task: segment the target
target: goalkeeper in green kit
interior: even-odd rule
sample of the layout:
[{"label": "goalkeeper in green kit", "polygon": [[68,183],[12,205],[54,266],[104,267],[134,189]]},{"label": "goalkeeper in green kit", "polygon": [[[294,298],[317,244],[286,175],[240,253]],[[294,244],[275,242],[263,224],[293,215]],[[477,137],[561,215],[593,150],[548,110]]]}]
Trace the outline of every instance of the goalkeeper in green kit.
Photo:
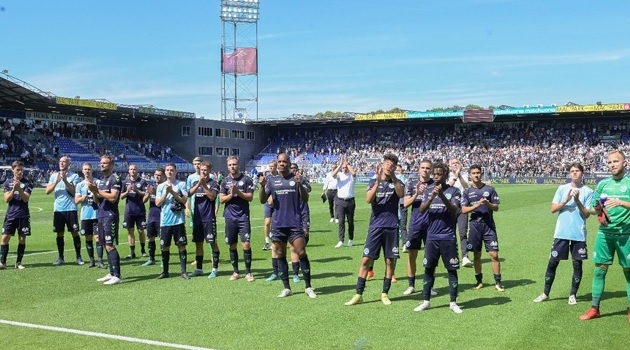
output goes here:
[{"label": "goalkeeper in green kit", "polygon": [[[606,274],[610,265],[612,265],[615,254],[617,252],[619,262],[622,267],[626,282],[626,288],[630,307],[630,178],[626,177],[627,162],[624,153],[618,150],[608,152],[607,165],[612,176],[601,181],[598,185],[593,196],[593,203],[591,214],[597,215],[600,223],[596,238],[593,259],[595,265],[592,288],[592,307],[580,316],[580,320],[588,320],[600,317],[600,310],[599,305],[604,290]],[[627,318],[630,323],[630,311]]]}]

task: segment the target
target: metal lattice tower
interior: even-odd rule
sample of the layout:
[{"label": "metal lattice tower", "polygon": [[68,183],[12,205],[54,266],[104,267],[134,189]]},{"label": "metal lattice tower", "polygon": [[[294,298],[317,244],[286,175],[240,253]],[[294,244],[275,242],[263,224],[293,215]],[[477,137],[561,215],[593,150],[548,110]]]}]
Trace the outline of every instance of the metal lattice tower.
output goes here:
[{"label": "metal lattice tower", "polygon": [[221,120],[229,120],[258,119],[258,34],[259,0],[221,0],[222,41],[221,46],[221,67],[222,85],[221,89],[222,107]]}]

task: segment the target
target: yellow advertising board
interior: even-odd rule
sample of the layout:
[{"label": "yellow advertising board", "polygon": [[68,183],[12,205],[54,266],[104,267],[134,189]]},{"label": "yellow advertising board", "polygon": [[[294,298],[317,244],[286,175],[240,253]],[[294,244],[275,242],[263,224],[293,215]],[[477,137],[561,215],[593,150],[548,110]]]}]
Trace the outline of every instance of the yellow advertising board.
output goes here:
[{"label": "yellow advertising board", "polygon": [[76,98],[56,97],[54,101],[58,104],[68,105],[80,107],[93,108],[100,109],[115,110],[117,109],[117,105],[113,103],[100,101],[80,99]]},{"label": "yellow advertising board", "polygon": [[387,120],[406,119],[406,113],[402,112],[404,113],[386,113],[364,114],[359,114],[355,115],[355,119],[356,121],[375,120]]},{"label": "yellow advertising board", "polygon": [[621,103],[619,104],[602,104],[584,105],[562,106],[556,106],[556,112],[559,113],[588,112],[611,111],[615,111],[630,110],[630,104],[625,104]]}]

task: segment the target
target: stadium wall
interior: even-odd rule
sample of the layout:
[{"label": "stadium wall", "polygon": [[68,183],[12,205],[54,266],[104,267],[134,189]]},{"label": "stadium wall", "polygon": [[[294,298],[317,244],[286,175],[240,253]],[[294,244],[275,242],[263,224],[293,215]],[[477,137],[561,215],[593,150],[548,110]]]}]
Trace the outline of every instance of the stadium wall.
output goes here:
[{"label": "stadium wall", "polygon": [[[227,172],[226,161],[227,157],[234,154],[237,149],[242,167],[256,154],[267,145],[271,134],[270,128],[262,125],[252,125],[240,123],[196,118],[197,119],[167,119],[149,123],[144,123],[138,130],[139,136],[144,138],[151,139],[163,145],[168,145],[172,147],[174,152],[190,162],[195,156],[200,155],[206,160],[211,162],[215,171]],[[227,154],[220,154],[216,151],[221,148],[228,150]],[[210,155],[208,149],[212,150]]]}]

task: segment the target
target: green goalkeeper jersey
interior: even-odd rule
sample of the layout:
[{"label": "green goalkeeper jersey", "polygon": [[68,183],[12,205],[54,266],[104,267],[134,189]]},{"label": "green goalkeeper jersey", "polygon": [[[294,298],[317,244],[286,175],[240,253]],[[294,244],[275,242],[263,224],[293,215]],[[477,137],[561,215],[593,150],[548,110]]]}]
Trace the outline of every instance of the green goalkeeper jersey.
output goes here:
[{"label": "green goalkeeper jersey", "polygon": [[[615,198],[623,201],[630,202],[630,178],[624,176],[624,177],[620,179],[608,178],[600,181],[594,193],[592,205],[594,206],[599,201],[602,194],[606,194],[608,199]],[[617,234],[630,235],[630,211],[621,206],[618,206],[607,210],[610,218],[610,222],[607,227],[600,225],[599,232],[606,234]]]}]

